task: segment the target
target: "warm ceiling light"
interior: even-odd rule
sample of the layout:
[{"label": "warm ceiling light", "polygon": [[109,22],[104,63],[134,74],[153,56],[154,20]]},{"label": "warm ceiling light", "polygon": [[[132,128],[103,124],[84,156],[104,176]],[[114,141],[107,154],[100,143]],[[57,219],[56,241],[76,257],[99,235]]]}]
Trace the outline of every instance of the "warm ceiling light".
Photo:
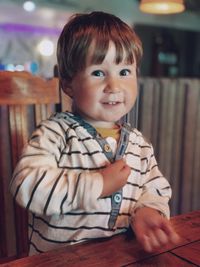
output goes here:
[{"label": "warm ceiling light", "polygon": [[185,0],[141,0],[140,7],[140,9],[142,12],[156,14],[170,14],[183,12],[185,10],[184,1]]}]

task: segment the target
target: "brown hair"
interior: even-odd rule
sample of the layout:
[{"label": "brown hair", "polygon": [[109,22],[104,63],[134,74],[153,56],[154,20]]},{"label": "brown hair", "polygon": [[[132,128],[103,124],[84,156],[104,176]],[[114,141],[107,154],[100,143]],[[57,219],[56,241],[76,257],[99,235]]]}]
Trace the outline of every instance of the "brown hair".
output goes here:
[{"label": "brown hair", "polygon": [[92,64],[101,64],[105,57],[109,46],[109,42],[112,41],[116,48],[116,64],[120,63],[123,59],[123,53],[126,52],[126,59],[128,63],[133,63],[135,58],[137,67],[138,68],[142,55],[142,45],[140,40],[133,29],[116,16],[102,12],[93,12],[89,14],[77,14],[71,17],[70,21],[65,25],[58,40],[57,50],[58,70],[61,84],[63,81],[71,82],[76,73],[84,69],[86,65],[87,55],[92,43],[94,43],[95,46],[91,61]]}]

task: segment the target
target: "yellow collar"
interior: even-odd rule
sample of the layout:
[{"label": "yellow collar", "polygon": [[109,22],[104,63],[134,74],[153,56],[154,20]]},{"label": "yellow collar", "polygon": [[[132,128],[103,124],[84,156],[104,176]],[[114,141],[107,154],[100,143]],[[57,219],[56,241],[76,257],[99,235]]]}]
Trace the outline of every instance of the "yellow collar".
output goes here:
[{"label": "yellow collar", "polygon": [[118,141],[119,140],[121,127],[118,125],[117,124],[115,128],[98,128],[100,127],[95,128],[99,134],[100,134],[102,138],[112,137]]}]

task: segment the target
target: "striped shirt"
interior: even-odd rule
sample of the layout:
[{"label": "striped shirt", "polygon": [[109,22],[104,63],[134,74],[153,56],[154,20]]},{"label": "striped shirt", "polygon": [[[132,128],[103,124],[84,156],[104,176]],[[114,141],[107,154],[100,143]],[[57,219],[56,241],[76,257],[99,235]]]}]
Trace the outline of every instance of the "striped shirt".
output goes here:
[{"label": "striped shirt", "polygon": [[[109,237],[127,230],[130,225],[130,219],[135,209],[141,206],[146,206],[154,208],[160,211],[169,218],[169,211],[168,202],[171,196],[171,189],[169,184],[158,169],[152,146],[146,142],[141,133],[135,129],[130,130],[128,142],[124,155],[126,162],[131,168],[131,172],[125,185],[122,189],[122,200],[114,227],[109,227],[108,223],[110,216],[112,207],[111,202],[111,196],[100,198],[103,187],[103,179],[99,171],[110,162],[104,150],[93,135],[83,124],[76,120],[72,113],[65,112],[55,114],[48,119],[41,122],[37,128],[33,133],[27,145],[24,149],[21,157],[15,169],[11,183],[11,191],[16,201],[22,206],[30,211],[29,226],[30,255],[54,249],[59,247],[84,241],[99,238]],[[108,137],[106,141],[110,146],[114,154],[116,150],[116,142],[113,137]]]}]

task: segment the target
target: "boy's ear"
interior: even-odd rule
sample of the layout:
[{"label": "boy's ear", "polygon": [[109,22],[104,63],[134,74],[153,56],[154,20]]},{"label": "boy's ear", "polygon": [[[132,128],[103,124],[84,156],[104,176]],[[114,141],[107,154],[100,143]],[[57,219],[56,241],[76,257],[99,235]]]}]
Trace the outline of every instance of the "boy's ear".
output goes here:
[{"label": "boy's ear", "polygon": [[66,94],[72,98],[73,96],[73,91],[69,82],[65,81],[62,81],[61,83],[61,87],[65,94]]}]

